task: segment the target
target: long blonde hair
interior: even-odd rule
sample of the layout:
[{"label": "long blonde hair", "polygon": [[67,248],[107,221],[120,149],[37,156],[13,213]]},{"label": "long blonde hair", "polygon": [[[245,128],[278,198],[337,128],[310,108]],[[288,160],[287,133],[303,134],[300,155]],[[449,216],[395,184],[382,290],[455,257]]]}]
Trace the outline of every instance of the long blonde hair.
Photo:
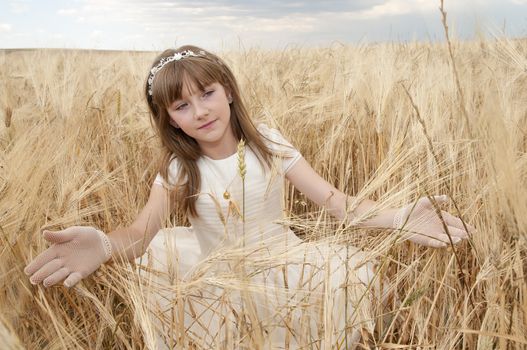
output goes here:
[{"label": "long blonde hair", "polygon": [[[177,182],[171,185],[173,198],[178,198],[175,204],[186,214],[197,217],[196,204],[197,196],[201,186],[199,169],[196,162],[202,155],[201,150],[196,140],[185,134],[182,130],[171,125],[167,109],[173,101],[181,98],[183,89],[191,82],[201,90],[211,84],[216,82],[222,85],[232,96],[230,124],[237,140],[243,139],[259,158],[260,162],[270,168],[273,154],[264,143],[263,137],[258,131],[252,121],[243,103],[236,80],[232,72],[219,57],[196,46],[186,45],[178,48],[166,50],[157,57],[151,67],[156,66],[162,58],[172,56],[176,53],[190,50],[196,53],[204,52],[198,56],[193,56],[168,63],[156,73],[154,81],[150,87],[147,80],[145,84],[145,93],[155,129],[161,140],[163,151],[159,172],[165,180],[169,181],[168,173],[170,164],[173,159],[177,159],[179,165]],[[149,95],[149,87],[152,91],[152,96]]]}]

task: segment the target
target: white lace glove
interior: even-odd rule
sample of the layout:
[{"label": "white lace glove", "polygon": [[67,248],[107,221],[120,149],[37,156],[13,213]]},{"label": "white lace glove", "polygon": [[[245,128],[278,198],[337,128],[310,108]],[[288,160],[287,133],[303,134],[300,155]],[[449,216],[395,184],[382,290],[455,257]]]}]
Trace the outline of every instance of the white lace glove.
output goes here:
[{"label": "white lace glove", "polygon": [[[396,229],[402,229],[404,237],[416,243],[436,248],[445,247],[450,245],[450,240],[444,229],[443,224],[430,200],[426,197],[422,197],[416,202],[414,208],[414,203],[407,205],[399,210],[394,216],[393,227]],[[447,227],[453,243],[458,243],[463,239],[476,232],[473,226],[466,224],[469,232],[467,233],[460,219],[452,215],[445,211],[441,211],[441,215]],[[433,196],[438,205],[447,202],[448,198],[445,194],[438,196]]]},{"label": "white lace glove", "polygon": [[43,231],[43,237],[52,244],[51,246],[40,254],[25,267],[24,271],[30,278],[31,284],[39,284],[42,280],[45,287],[51,286],[63,280],[66,287],[71,287],[95,271],[104,263],[110,259],[112,252],[112,245],[107,235],[100,231],[92,227],[73,226],[60,231]]}]

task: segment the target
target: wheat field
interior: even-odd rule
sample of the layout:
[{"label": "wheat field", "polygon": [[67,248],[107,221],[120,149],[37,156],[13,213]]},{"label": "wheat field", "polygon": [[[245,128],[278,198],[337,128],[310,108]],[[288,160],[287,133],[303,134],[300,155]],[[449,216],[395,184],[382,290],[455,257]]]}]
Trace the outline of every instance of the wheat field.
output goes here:
[{"label": "wheat field", "polygon": [[[452,56],[444,43],[391,43],[351,46],[336,43],[324,48],[291,47],[281,50],[250,49],[220,52],[235,73],[253,118],[277,127],[324,178],[349,195],[376,200],[383,207],[401,206],[427,194],[448,194],[451,199],[445,209],[477,228],[477,235],[455,247],[437,250],[395,240],[393,232],[342,227],[291,187],[286,191],[289,216],[286,220],[297,234],[310,242],[338,236],[341,242],[359,247],[377,259],[397,298],[381,308],[383,322],[375,322],[375,329],[363,330],[362,348],[411,349],[526,349],[527,341],[527,41],[497,38],[452,42]],[[60,285],[48,289],[30,284],[23,267],[48,245],[41,237],[42,229],[59,229],[74,225],[94,225],[107,232],[130,224],[147,200],[158,162],[159,144],[153,132],[142,92],[144,79],[156,52],[112,52],[69,50],[0,50],[0,227],[1,237],[0,330],[2,349],[141,349],[154,347],[153,323],[140,290],[147,275],[126,263],[106,265],[70,291]],[[243,341],[231,343],[228,348],[262,348],[261,338],[250,333],[258,329],[254,324]],[[169,336],[181,340],[182,326],[175,322]],[[185,218],[175,215],[167,225],[184,224]],[[179,342],[179,349],[193,346],[189,343]],[[183,294],[187,285],[182,283],[177,292]],[[315,342],[308,348],[319,349],[321,343]]]}]

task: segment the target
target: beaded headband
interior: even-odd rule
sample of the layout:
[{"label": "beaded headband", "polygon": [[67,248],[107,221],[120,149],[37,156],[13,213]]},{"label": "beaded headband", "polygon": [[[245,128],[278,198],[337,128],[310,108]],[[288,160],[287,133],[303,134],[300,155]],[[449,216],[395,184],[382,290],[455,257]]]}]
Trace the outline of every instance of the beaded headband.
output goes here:
[{"label": "beaded headband", "polygon": [[148,93],[151,97],[153,93],[152,90],[152,85],[156,74],[167,64],[171,62],[180,60],[191,56],[195,57],[204,56],[205,52],[202,50],[197,54],[190,50],[185,50],[187,51],[177,52],[171,56],[162,58],[157,65],[153,67],[150,71],[150,73],[147,81],[148,85]]}]

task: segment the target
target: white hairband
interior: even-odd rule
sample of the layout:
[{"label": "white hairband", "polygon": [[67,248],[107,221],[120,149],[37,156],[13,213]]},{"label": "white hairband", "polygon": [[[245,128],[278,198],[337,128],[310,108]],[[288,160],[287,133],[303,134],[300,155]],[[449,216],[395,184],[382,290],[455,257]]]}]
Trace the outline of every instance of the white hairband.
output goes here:
[{"label": "white hairband", "polygon": [[165,65],[171,62],[180,60],[191,56],[195,57],[204,56],[205,52],[202,50],[197,54],[190,50],[185,50],[187,51],[177,52],[171,56],[162,58],[157,65],[153,67],[150,71],[150,73],[147,81],[148,85],[148,93],[151,97],[153,93],[152,90],[152,86],[156,73],[162,69]]}]

